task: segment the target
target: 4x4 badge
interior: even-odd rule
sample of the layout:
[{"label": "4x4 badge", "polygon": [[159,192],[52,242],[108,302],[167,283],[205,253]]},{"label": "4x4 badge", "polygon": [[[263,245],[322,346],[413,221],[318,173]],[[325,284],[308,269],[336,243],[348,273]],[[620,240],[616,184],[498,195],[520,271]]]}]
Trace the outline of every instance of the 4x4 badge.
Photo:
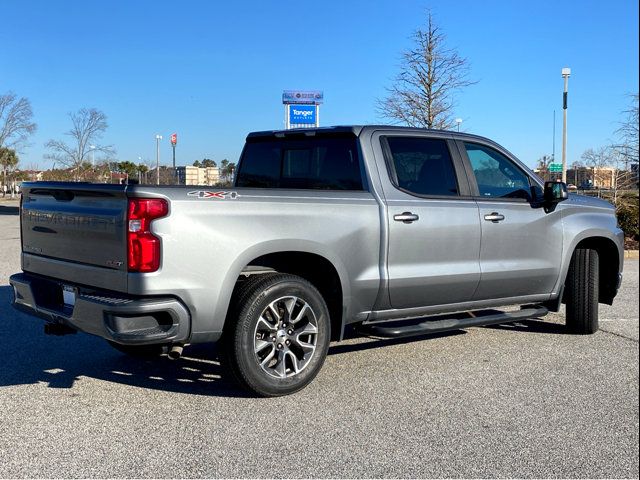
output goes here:
[{"label": "4x4 badge", "polygon": [[215,191],[191,191],[186,194],[189,196],[194,196],[201,199],[235,199],[239,196],[237,192],[221,191],[213,192]]}]

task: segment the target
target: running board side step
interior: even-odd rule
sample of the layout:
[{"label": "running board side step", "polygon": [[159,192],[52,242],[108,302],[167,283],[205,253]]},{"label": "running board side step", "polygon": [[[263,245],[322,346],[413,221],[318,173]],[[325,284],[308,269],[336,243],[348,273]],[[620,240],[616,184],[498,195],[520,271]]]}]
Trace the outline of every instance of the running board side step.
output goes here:
[{"label": "running board side step", "polygon": [[548,308],[536,305],[534,306],[528,306],[518,311],[496,313],[495,309],[488,314],[482,315],[481,312],[475,312],[478,316],[473,316],[446,318],[439,317],[439,319],[421,321],[421,323],[398,326],[383,326],[379,323],[375,324],[362,324],[355,328],[360,333],[373,336],[388,338],[394,338],[414,336],[460,329],[477,326],[483,326],[513,322],[543,316],[548,313]]}]

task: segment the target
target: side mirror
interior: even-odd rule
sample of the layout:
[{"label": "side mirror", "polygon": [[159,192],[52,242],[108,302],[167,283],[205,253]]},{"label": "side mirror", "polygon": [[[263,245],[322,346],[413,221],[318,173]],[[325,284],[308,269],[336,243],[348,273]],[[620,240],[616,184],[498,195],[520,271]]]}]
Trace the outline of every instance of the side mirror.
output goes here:
[{"label": "side mirror", "polygon": [[568,199],[568,191],[567,186],[564,182],[546,181],[544,188],[544,202],[550,205],[554,205],[562,201]]}]

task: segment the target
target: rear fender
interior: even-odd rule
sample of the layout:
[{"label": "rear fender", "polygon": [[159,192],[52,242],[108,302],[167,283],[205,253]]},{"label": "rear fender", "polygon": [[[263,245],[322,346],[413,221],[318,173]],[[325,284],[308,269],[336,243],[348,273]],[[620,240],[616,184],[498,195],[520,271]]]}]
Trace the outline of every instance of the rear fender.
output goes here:
[{"label": "rear fender", "polygon": [[351,293],[350,284],[347,272],[342,261],[334,255],[322,244],[303,240],[274,240],[253,245],[238,255],[224,279],[214,314],[214,325],[222,331],[236,283],[244,268],[255,259],[261,256],[283,252],[297,252],[314,254],[323,257],[333,265],[339,275],[343,298],[342,325],[344,325],[344,319],[348,318]]}]

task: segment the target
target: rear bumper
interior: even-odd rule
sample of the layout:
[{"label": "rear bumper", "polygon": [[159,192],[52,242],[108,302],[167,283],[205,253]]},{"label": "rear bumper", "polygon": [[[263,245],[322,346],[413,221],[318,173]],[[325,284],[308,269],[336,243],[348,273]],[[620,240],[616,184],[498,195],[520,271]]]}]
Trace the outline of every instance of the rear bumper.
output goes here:
[{"label": "rear bumper", "polygon": [[115,292],[90,290],[82,287],[73,286],[75,301],[73,306],[63,304],[62,282],[44,277],[22,273],[9,277],[14,291],[13,307],[26,313],[42,318],[49,323],[60,324],[125,345],[184,343],[188,340],[190,332],[190,315],[188,310],[178,299],[171,297],[129,297]]}]

